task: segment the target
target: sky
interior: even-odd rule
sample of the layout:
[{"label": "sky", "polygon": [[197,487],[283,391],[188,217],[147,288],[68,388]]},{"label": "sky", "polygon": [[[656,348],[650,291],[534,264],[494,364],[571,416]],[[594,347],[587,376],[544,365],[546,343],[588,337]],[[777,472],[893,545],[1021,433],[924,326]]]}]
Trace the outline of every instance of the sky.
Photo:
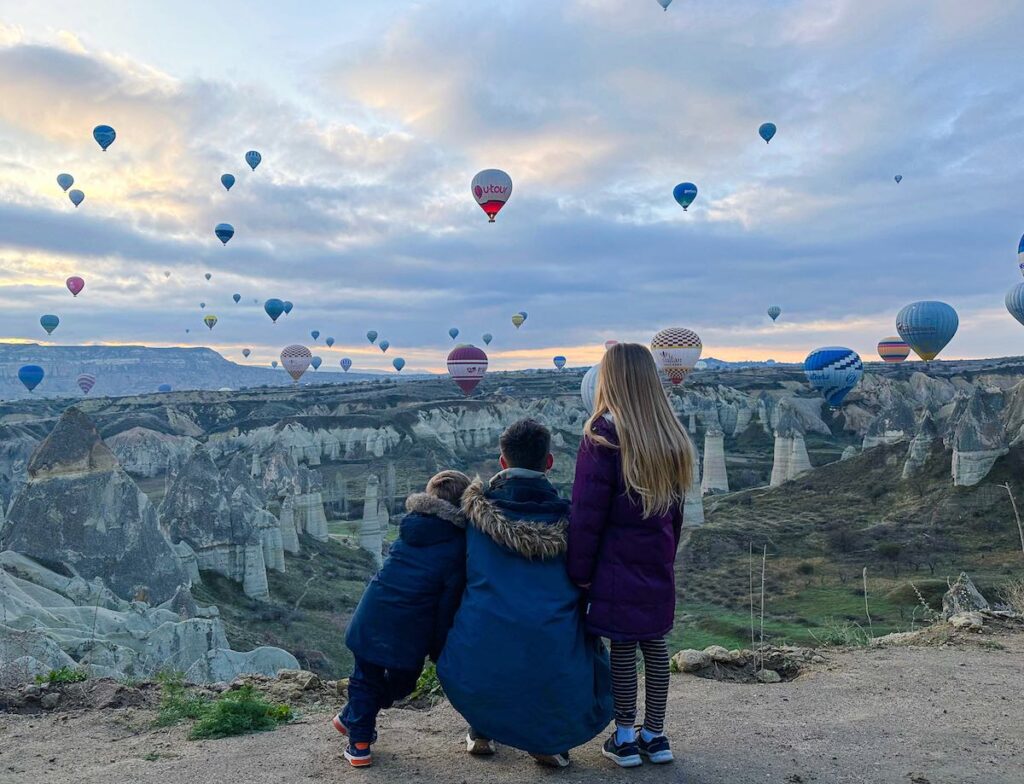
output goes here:
[{"label": "sky", "polygon": [[[1024,228],[1024,52],[1019,43],[1024,4],[993,0],[675,0],[666,13],[655,0],[517,0],[513,3],[418,0],[139,3],[128,0],[0,2],[0,339],[31,342],[210,346],[231,359],[265,365],[286,345],[322,332],[318,352],[329,366],[348,355],[357,370],[386,370],[395,355],[407,359],[406,371],[443,371],[452,326],[477,346],[489,331],[491,368],[548,367],[556,353],[581,366],[599,359],[606,339],[646,342],[664,326],[687,327],[702,336],[705,357],[798,361],[819,345],[845,345],[874,360],[877,340],[895,334],[895,313],[912,300],[941,299],[958,309],[961,328],[943,356],[961,358],[1023,354],[1024,330],[1004,309],[1005,292],[1020,281],[1015,250]],[[492,166],[509,172],[515,189],[493,225],[469,194],[472,175]],[[698,184],[699,196],[686,214],[672,200],[672,188],[683,180]],[[261,308],[268,296],[292,300],[294,311],[273,325]],[[87,197],[76,210],[54,179],[69,172]],[[117,141],[103,154],[90,133],[101,122],[117,128]],[[224,246],[212,233],[217,222],[233,223],[237,234]],[[86,278],[86,291],[74,299],[63,286],[70,274]],[[386,356],[363,337],[370,328],[392,343]],[[63,320],[49,339],[37,322],[47,312]],[[756,133],[767,120],[780,129],[769,146]],[[255,172],[242,159],[251,148],[264,156]],[[509,320],[520,309],[530,315],[519,331]],[[238,177],[230,193],[218,181],[227,171]],[[784,311],[776,324],[764,312],[775,303]],[[220,320],[211,332],[201,322],[211,312]]]}]

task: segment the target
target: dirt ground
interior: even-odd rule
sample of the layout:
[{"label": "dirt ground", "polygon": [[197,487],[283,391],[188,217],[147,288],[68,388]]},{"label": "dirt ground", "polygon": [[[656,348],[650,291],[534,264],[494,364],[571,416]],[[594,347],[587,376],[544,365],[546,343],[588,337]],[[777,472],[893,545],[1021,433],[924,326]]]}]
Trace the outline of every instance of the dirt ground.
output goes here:
[{"label": "dirt ground", "polygon": [[462,721],[446,703],[427,711],[393,710],[383,714],[373,769],[353,770],[343,761],[341,739],[329,724],[332,705],[306,708],[299,721],[274,732],[214,741],[186,741],[184,728],[150,730],[153,711],[136,707],[29,715],[0,715],[0,783],[107,784],[124,782],[162,784],[269,782],[292,784],[327,781],[462,783],[635,781],[728,784],[826,782],[868,784],[1021,784],[1024,780],[1024,635],[988,637],[984,646],[908,647],[850,651],[830,655],[829,663],[790,682],[772,685],[740,685],[673,675],[668,725],[678,760],[675,764],[621,772],[601,758],[598,739],[573,752],[573,767],[561,772],[540,768],[522,753],[503,747],[495,758],[479,760],[464,753]]}]

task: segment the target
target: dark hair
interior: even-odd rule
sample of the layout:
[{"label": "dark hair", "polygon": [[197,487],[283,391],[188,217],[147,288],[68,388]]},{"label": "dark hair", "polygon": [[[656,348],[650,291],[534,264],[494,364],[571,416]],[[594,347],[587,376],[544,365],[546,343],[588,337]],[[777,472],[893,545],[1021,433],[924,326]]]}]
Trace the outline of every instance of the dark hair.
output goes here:
[{"label": "dark hair", "polygon": [[460,472],[452,470],[444,470],[430,478],[426,486],[426,493],[456,506],[460,505],[463,494],[471,482],[468,476]]},{"label": "dark hair", "polygon": [[550,451],[551,435],[547,427],[534,419],[524,419],[510,425],[502,434],[499,441],[501,453],[509,467],[516,467],[531,470],[542,471],[546,469],[546,458]]}]

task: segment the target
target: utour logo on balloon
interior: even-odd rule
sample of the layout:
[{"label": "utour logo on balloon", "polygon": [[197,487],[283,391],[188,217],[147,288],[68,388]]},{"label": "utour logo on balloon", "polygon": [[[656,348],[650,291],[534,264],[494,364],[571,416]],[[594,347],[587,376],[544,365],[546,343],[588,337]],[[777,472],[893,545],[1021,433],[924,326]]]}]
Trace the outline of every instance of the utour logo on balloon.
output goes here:
[{"label": "utour logo on balloon", "polygon": [[474,177],[471,186],[471,191],[478,204],[488,216],[490,222],[495,222],[496,215],[504,206],[512,193],[512,181],[508,174],[498,169],[488,169],[480,172]]}]

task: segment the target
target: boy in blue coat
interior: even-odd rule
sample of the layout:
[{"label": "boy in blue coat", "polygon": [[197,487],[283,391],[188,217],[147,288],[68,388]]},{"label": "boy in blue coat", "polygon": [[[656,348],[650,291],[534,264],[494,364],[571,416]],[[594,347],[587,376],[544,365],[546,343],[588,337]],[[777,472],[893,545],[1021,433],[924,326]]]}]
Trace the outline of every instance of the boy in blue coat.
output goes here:
[{"label": "boy in blue coat", "polygon": [[413,692],[427,657],[438,660],[460,601],[465,582],[465,520],[458,506],[471,480],[458,471],[444,471],[429,479],[425,493],[411,495],[406,501],[407,514],[402,521],[398,540],[392,547],[388,559],[366,589],[347,629],[346,644],[354,655],[355,665],[348,687],[349,702],[333,721],[335,728],[350,739],[344,755],[354,768],[372,765],[371,744],[376,741],[376,713]]}]

